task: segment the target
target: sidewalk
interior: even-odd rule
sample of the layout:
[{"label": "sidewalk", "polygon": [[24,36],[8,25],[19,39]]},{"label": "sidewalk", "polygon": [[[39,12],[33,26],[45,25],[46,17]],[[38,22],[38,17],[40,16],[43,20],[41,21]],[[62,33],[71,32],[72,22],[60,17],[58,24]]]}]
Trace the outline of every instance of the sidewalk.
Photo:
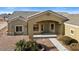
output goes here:
[{"label": "sidewalk", "polygon": [[49,38],[49,39],[55,46],[59,51],[70,51],[62,45],[56,38]]}]

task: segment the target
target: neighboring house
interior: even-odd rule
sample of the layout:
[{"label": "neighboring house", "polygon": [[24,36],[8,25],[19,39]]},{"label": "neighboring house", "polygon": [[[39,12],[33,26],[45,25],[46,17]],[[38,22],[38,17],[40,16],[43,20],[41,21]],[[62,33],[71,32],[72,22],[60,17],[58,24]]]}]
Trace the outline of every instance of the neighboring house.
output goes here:
[{"label": "neighboring house", "polygon": [[5,21],[4,17],[0,16],[0,22],[1,22]]},{"label": "neighboring house", "polygon": [[0,19],[4,19],[1,21],[7,21],[9,16],[12,14],[0,14]]},{"label": "neighboring house", "polygon": [[18,17],[12,19],[14,20],[10,20],[8,23],[8,34],[13,35],[26,35],[27,33],[27,22],[24,17],[20,16]]},{"label": "neighboring house", "polygon": [[79,30],[78,32],[79,28],[79,22],[78,24],[79,20],[79,15],[73,14],[64,13],[62,12],[63,13],[59,12],[55,12],[48,10],[43,12],[28,11],[17,11],[13,13],[13,14],[8,17],[8,34],[11,35],[27,35],[42,34],[51,34],[62,35],[66,35],[74,38],[79,39],[79,35],[78,37],[79,33]]},{"label": "neighboring house", "polygon": [[73,38],[78,40],[79,42],[79,14],[71,14],[70,18],[69,16],[70,20],[64,23],[65,25],[65,35],[66,35]]}]

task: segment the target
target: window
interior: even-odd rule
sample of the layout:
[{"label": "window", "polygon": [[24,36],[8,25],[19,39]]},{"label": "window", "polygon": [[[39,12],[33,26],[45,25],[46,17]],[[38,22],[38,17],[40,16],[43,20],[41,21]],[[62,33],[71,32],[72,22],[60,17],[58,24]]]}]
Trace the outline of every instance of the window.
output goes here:
[{"label": "window", "polygon": [[51,30],[55,29],[54,28],[54,24],[51,24]]},{"label": "window", "polygon": [[39,29],[39,25],[38,24],[34,24],[33,27],[33,31],[38,31]]},{"label": "window", "polygon": [[71,30],[71,34],[74,34],[74,32],[75,31]]},{"label": "window", "polygon": [[16,32],[22,32],[22,26],[16,26]]},{"label": "window", "polygon": [[43,31],[43,24],[41,24],[41,31]]}]

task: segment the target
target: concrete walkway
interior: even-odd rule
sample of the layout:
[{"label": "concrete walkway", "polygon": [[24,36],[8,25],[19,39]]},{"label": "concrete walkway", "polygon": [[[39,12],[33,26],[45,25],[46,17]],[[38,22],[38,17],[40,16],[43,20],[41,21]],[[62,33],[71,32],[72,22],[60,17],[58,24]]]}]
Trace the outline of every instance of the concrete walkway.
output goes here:
[{"label": "concrete walkway", "polygon": [[59,51],[70,51],[62,45],[56,38],[49,38],[49,39]]}]

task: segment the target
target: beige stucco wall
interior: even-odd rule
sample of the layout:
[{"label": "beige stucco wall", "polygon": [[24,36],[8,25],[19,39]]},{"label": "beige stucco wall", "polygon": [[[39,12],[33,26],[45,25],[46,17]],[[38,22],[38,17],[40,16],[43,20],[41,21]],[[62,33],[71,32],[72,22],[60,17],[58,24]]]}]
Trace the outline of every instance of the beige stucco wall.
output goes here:
[{"label": "beige stucco wall", "polygon": [[[65,22],[65,35],[73,38],[79,41],[79,27],[75,25],[67,24]],[[71,34],[71,30],[75,31],[73,32],[75,33]]]},{"label": "beige stucco wall", "polygon": [[[64,24],[63,23],[62,20],[64,20],[56,15],[51,14],[49,15],[48,15],[44,13],[45,14],[38,15],[34,17],[30,18],[29,17],[28,24],[28,34],[30,35],[34,33],[33,28],[33,24],[34,24],[41,21],[45,21],[49,20],[59,22],[60,24]],[[62,29],[63,25],[60,27],[61,28],[57,30],[61,33],[63,32],[63,30],[62,32],[63,28]],[[41,31],[37,32],[40,33],[40,32]]]},{"label": "beige stucco wall", "polygon": [[16,20],[15,20],[8,23],[8,34],[13,35],[14,35],[15,30],[15,26],[18,25],[22,25],[23,26],[23,30],[22,35],[28,34],[27,33],[27,22],[26,22],[22,20],[18,20],[20,19]]},{"label": "beige stucco wall", "polygon": [[[39,27],[39,31],[35,31],[37,32],[33,31],[33,25],[39,22],[44,21],[50,21],[50,23],[54,23],[55,25],[55,34],[63,34],[64,32],[64,28],[63,21],[64,23],[64,18],[59,16],[59,15],[53,13],[49,13],[49,16],[47,13],[49,12],[45,12],[40,14],[39,14],[29,17],[27,22],[23,20],[17,19],[18,20],[13,19],[13,21],[9,22],[8,25],[8,34],[13,35],[14,35],[15,30],[15,26],[18,25],[22,25],[24,29],[23,34],[33,35],[35,33],[41,33],[41,26],[40,25],[43,24],[45,23],[39,23]],[[48,28],[50,29],[50,25]],[[52,32],[51,29],[50,32]],[[56,24],[56,22],[57,22],[57,23]]]}]

